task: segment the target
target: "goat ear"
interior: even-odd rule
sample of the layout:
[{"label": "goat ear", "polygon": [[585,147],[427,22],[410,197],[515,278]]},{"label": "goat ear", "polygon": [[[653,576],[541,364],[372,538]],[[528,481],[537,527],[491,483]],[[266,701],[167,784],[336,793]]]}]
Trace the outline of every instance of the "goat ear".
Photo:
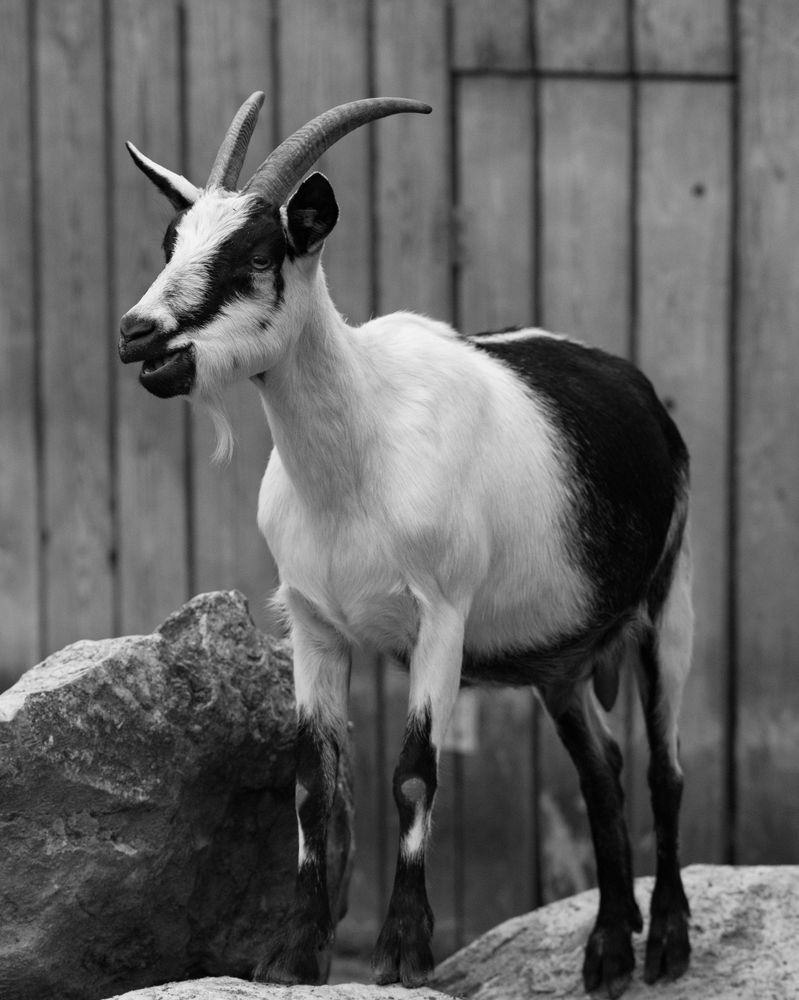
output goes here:
[{"label": "goat ear", "polygon": [[126,146],[134,162],[139,168],[168,199],[176,210],[181,211],[191,206],[199,196],[199,190],[184,177],[158,165],[143,154],[131,142],[126,142]]},{"label": "goat ear", "polygon": [[322,244],[334,227],[338,218],[339,211],[331,185],[321,173],[315,172],[303,182],[288,203],[286,210],[288,232],[293,248],[298,255],[313,253],[320,249]]}]

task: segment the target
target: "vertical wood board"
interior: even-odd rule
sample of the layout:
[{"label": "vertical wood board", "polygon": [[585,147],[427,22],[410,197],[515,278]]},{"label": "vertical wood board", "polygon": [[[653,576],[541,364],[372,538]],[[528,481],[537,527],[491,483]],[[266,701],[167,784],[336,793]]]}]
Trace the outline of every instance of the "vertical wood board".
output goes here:
[{"label": "vertical wood board", "polygon": [[731,51],[730,0],[636,0],[634,21],[637,68],[646,72],[694,73],[706,75],[723,75],[730,72],[732,59]]},{"label": "vertical wood board", "polygon": [[[280,5],[280,40],[281,104],[279,116],[281,134],[287,136],[315,116],[339,104],[369,96],[367,6],[364,0],[311,0],[298,4],[285,0]],[[372,302],[370,177],[369,132],[382,129],[385,123],[379,121],[362,127],[347,135],[324,154],[312,169],[324,173],[333,186],[340,212],[338,223],[326,242],[323,263],[333,301],[350,322],[359,324],[368,318]]]},{"label": "vertical wood board", "polygon": [[[543,326],[622,356],[629,354],[630,337],[631,167],[631,90],[627,82],[549,79],[541,82],[541,301],[539,309]],[[595,883],[595,865],[589,827],[576,770],[550,721],[542,720],[538,740],[540,778],[541,875],[544,900],[549,901],[578,892]],[[610,721],[613,733],[626,755],[628,747],[629,709],[625,686]],[[633,761],[626,756],[625,773],[632,771]]]},{"label": "vertical wood board", "polygon": [[631,112],[630,85],[620,82],[546,80],[541,83],[542,97],[541,127],[542,241],[542,299],[539,309],[543,326],[624,356],[629,346],[631,153]]},{"label": "vertical wood board", "polygon": [[462,332],[477,332],[516,324],[527,325],[533,320],[533,202],[532,179],[533,135],[533,83],[528,79],[468,78],[460,80],[457,91],[456,155],[461,199],[457,209],[460,218],[458,312]]},{"label": "vertical wood board", "polygon": [[480,0],[457,0],[452,6],[453,28],[453,67],[459,70],[493,70],[506,71],[532,68],[532,55],[531,3],[527,0],[503,0],[501,6]]},{"label": "vertical wood board", "polygon": [[3,30],[0,34],[0,92],[16,96],[4,106],[4,133],[0,151],[0,172],[4,180],[0,192],[0,471],[0,632],[0,689],[14,681],[39,655],[39,603],[37,478],[36,349],[34,317],[33,187],[31,173],[30,103],[32,99],[28,39],[28,6],[21,0],[4,4]]},{"label": "vertical wood board", "polygon": [[[399,4],[391,0],[381,0],[373,6],[373,69],[375,93],[415,98],[433,105],[432,116],[398,115],[377,123],[372,134],[374,157],[375,258],[371,263],[376,283],[372,294],[377,315],[405,308],[445,319],[451,316],[451,211],[449,129],[449,79],[445,56],[448,48],[446,8],[443,0],[415,0]],[[436,918],[434,952],[438,961],[455,949],[458,932],[455,908],[455,860],[454,841],[457,783],[451,755],[442,754],[427,875],[428,893]],[[381,829],[386,832],[386,843],[380,846],[383,883],[389,891],[393,883],[398,843],[396,808],[391,793],[391,778],[399,756],[407,713],[408,681],[393,664],[382,665],[381,701],[374,721],[383,769],[376,794]],[[386,915],[378,908],[377,930]]]},{"label": "vertical wood board", "polygon": [[[287,136],[316,115],[336,105],[369,96],[368,9],[364,0],[310,0],[301,4],[282,2],[278,6],[279,32],[280,105],[278,112],[280,138]],[[354,781],[356,796],[355,833],[357,851],[350,889],[348,913],[337,932],[338,950],[369,954],[376,940],[382,918],[380,895],[380,865],[387,862],[380,855],[377,831],[390,800],[390,777],[384,781],[379,773],[377,742],[385,736],[375,730],[378,666],[374,654],[355,652],[351,677],[349,713],[353,724]],[[333,301],[350,322],[359,323],[369,317],[373,294],[373,271],[371,260],[370,142],[384,123],[380,121],[356,130],[336,143],[311,169],[323,172],[332,185],[340,211],[338,223],[326,242],[322,260]]]},{"label": "vertical wood board", "polygon": [[534,7],[536,16],[537,64],[539,69],[561,71],[623,72],[629,69],[627,13],[627,0],[535,0]]},{"label": "vertical wood board", "polygon": [[62,3],[37,6],[38,146],[42,153],[36,182],[39,205],[41,260],[42,379],[44,407],[45,577],[47,592],[46,652],[78,639],[108,636],[112,631],[113,602],[111,488],[109,413],[109,370],[113,340],[108,327],[105,197],[106,186],[104,138],[102,19],[100,0],[66,0]]},{"label": "vertical wood board", "polygon": [[[121,316],[137,302],[164,265],[161,238],[175,210],[131,161],[123,142],[129,139],[147,155],[171,169],[181,171],[178,21],[176,3],[149,0],[133,5],[111,5],[113,123],[112,154],[114,265],[114,316]],[[150,395],[138,382],[140,366],[115,364],[117,386],[120,627],[123,634],[149,632],[189,596],[186,473],[186,402],[178,399],[165,401]]]},{"label": "vertical wood board", "polygon": [[[269,623],[264,600],[276,584],[276,571],[256,524],[257,496],[272,444],[257,391],[246,381],[230,386],[225,392],[225,402],[236,439],[236,450],[229,465],[211,466],[210,459],[216,440],[208,414],[200,410],[193,420],[193,539],[196,579],[189,582],[199,591],[236,587],[246,594],[255,623],[265,628]],[[204,184],[219,146],[241,102],[257,89],[270,90],[271,76],[272,25],[269,5],[255,0],[239,0],[221,5],[210,0],[190,0],[186,3],[187,75],[188,176],[197,184]],[[241,175],[243,184],[272,147],[272,106],[267,102],[262,110]]]},{"label": "vertical wood board", "polygon": [[382,0],[375,6],[375,72],[377,93],[417,98],[432,105],[432,115],[398,115],[381,122],[375,132],[377,170],[376,185],[378,269],[377,306],[379,314],[407,308],[442,319],[451,319],[452,302],[451,269],[452,200],[449,137],[449,75],[443,59],[447,47],[445,5],[442,0],[413,0],[399,4],[394,0]]},{"label": "vertical wood board", "polygon": [[[671,410],[692,455],[691,532],[694,567],[694,602],[696,617],[693,666],[686,688],[680,726],[682,762],[686,774],[682,829],[683,861],[721,861],[725,827],[723,814],[725,711],[729,656],[727,603],[729,512],[729,403],[728,322],[731,158],[731,94],[727,84],[645,83],[641,90],[639,321],[638,344],[640,363]],[[633,840],[650,866],[654,859],[648,794],[642,786]],[[645,737],[640,723],[637,738],[641,759],[646,759]]]},{"label": "vertical wood board", "polygon": [[743,0],[741,7],[742,32],[741,149],[741,217],[738,250],[741,281],[737,326],[738,447],[737,452],[737,640],[738,644],[737,821],[737,860],[741,863],[796,863],[799,834],[799,799],[793,792],[799,785],[799,686],[796,679],[799,660],[799,467],[797,441],[799,422],[799,277],[795,250],[799,241],[799,103],[799,56],[796,5],[788,0]]},{"label": "vertical wood board", "polygon": [[[533,248],[534,204],[532,162],[535,154],[533,128],[533,82],[525,78],[462,78],[457,89],[457,165],[462,226],[458,306],[459,326],[467,332],[532,322],[534,309]],[[529,898],[529,882],[519,875],[528,870],[529,827],[531,822],[532,774],[529,767],[532,705],[527,692],[507,691],[481,695],[479,736],[482,752],[464,759],[465,873],[466,918],[471,932],[523,910]],[[504,804],[498,825],[499,802]]]}]

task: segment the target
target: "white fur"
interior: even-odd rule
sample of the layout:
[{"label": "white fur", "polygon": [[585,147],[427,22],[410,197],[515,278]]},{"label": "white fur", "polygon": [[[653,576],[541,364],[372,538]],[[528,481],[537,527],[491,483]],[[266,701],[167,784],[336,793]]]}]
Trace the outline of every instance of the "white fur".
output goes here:
[{"label": "white fur", "polygon": [[658,715],[668,742],[670,759],[675,767],[680,770],[678,755],[678,720],[684,688],[692,661],[694,618],[692,598],[692,563],[687,524],[669,593],[657,623],[657,653],[660,665]]},{"label": "white fur", "polygon": [[400,850],[405,860],[413,860],[424,854],[425,847],[429,836],[430,818],[430,811],[426,810],[422,802],[417,802],[413,824],[401,841]]}]

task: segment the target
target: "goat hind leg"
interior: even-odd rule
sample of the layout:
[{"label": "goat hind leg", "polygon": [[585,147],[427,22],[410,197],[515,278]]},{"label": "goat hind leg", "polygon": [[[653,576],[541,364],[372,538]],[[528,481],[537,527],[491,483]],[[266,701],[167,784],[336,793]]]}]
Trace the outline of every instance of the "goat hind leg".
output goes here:
[{"label": "goat hind leg", "polygon": [[653,983],[659,978],[676,979],[686,971],[690,960],[689,923],[690,910],[681,879],[679,855],[679,818],[683,781],[678,755],[677,719],[684,683],[690,666],[693,622],[690,594],[690,557],[685,549],[679,557],[673,582],[655,627],[641,642],[638,678],[650,750],[648,776],[654,820],[657,857],[655,886],[652,896],[644,975],[646,982]]},{"label": "goat hind leg", "polygon": [[584,684],[575,691],[571,701],[555,720],[558,732],[578,771],[582,793],[586,804],[595,852],[600,896],[599,913],[586,947],[583,969],[584,988],[590,992],[604,987],[611,998],[619,997],[630,982],[634,965],[632,932],[642,930],[642,917],[634,897],[630,843],[623,814],[623,792],[620,780],[622,762],[621,751],[605,726],[588,685]]}]

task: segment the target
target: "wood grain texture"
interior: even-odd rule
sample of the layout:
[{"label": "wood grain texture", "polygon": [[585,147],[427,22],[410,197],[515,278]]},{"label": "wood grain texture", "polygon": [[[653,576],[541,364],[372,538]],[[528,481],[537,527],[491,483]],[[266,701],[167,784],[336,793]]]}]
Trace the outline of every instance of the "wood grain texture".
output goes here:
[{"label": "wood grain texture", "polygon": [[[369,78],[367,59],[367,6],[365,0],[307,0],[299,4],[284,0],[279,7],[280,29],[281,104],[279,118],[282,134],[288,135],[316,115],[338,104],[368,96]],[[323,261],[333,301],[351,323],[361,323],[369,317],[372,299],[371,244],[371,212],[369,200],[369,154],[370,130],[381,130],[386,123],[378,122],[355,131],[333,146],[312,168],[325,174],[333,186],[340,211],[337,226],[326,242]]]},{"label": "wood grain texture", "polygon": [[[625,357],[630,351],[631,214],[631,86],[624,82],[573,80],[544,80],[541,97],[541,325]],[[549,720],[542,721],[538,746],[541,774],[540,806],[542,891],[545,901],[554,900],[594,885],[595,874],[593,849],[576,771]],[[630,773],[634,767],[629,752],[631,721],[627,678],[611,719],[613,732],[625,752],[625,772]]]},{"label": "wood grain texture", "polygon": [[375,180],[376,189],[378,265],[377,306],[380,313],[409,308],[444,320],[452,320],[452,245],[452,200],[449,137],[449,75],[442,56],[446,51],[446,12],[444,0],[380,0],[375,7],[375,73],[377,93],[417,98],[434,107],[430,116],[400,115],[384,120],[375,130],[377,176]]},{"label": "wood grain texture", "polygon": [[3,30],[0,34],[0,93],[16,92],[16,100],[6,102],[4,113],[4,135],[0,150],[0,173],[4,179],[0,189],[0,471],[0,623],[0,689],[11,683],[39,657],[39,542],[36,492],[38,488],[36,424],[36,345],[34,325],[34,273],[30,117],[31,87],[28,41],[28,5],[21,0],[4,4]]},{"label": "wood grain texture", "polygon": [[[326,109],[345,102],[369,96],[369,13],[365,0],[312,0],[299,4],[287,1],[279,4],[281,96],[279,115],[281,133],[286,135]],[[350,717],[354,725],[353,762],[356,797],[355,839],[358,846],[347,915],[338,932],[339,948],[370,955],[385,915],[383,893],[393,878],[393,837],[385,845],[377,834],[394,810],[390,781],[399,744],[389,745],[386,759],[379,751],[386,746],[387,734],[378,728],[378,663],[375,654],[357,650],[354,658],[350,689]],[[368,319],[373,303],[372,216],[370,176],[372,144],[387,122],[380,121],[353,132],[331,148],[313,168],[326,174],[334,189],[340,210],[339,222],[325,245],[323,263],[333,301],[352,324]],[[404,723],[404,702],[401,698],[391,714]],[[381,773],[380,763],[386,760],[386,773]]]},{"label": "wood grain texture", "polygon": [[36,182],[39,202],[41,265],[42,379],[44,407],[44,442],[45,582],[47,590],[45,650],[54,650],[76,639],[106,636],[112,632],[113,593],[110,441],[109,426],[109,367],[115,338],[108,328],[108,273],[105,249],[105,189],[102,22],[100,0],[69,0],[37,6],[37,66],[40,101],[37,111],[37,142],[42,153]]},{"label": "wood grain texture", "polygon": [[[374,76],[376,93],[415,98],[433,105],[431,116],[399,115],[374,125],[376,250],[374,299],[378,315],[406,308],[449,321],[452,317],[451,172],[449,134],[449,73],[444,57],[448,49],[446,5],[442,0],[379,0],[374,5]],[[458,900],[459,853],[456,839],[461,795],[459,765],[452,753],[442,753],[433,824],[433,837],[427,872],[429,898],[437,919],[433,950],[438,959],[452,952],[463,938],[463,917]],[[377,803],[384,812],[379,820],[387,833],[383,878],[389,889],[393,881],[398,833],[395,806],[390,794],[391,776],[398,760],[407,711],[407,679],[390,666],[385,668],[380,714],[389,724],[376,734],[385,765]]]},{"label": "wood grain texture", "polygon": [[539,69],[550,70],[625,72],[629,67],[627,32],[627,0],[593,0],[587,3],[583,0],[537,0],[534,5],[536,16],[537,60]]},{"label": "wood grain texture", "polygon": [[[726,84],[647,83],[642,86],[640,109],[641,126],[639,235],[640,270],[638,351],[641,365],[672,412],[692,454],[691,534],[695,573],[694,598],[696,621],[693,668],[686,689],[680,729],[683,766],[687,776],[683,802],[682,844],[684,861],[722,861],[725,724],[724,694],[729,682],[727,587],[729,568],[729,408],[728,323],[730,212],[731,92]],[[633,840],[650,867],[654,861],[648,794],[641,788]],[[641,759],[646,759],[644,735],[640,723],[636,741]]]},{"label": "wood grain texture", "polygon": [[[176,68],[180,60],[177,4],[160,0],[143,0],[135,5],[121,4],[110,7],[113,110],[112,154],[115,317],[122,315],[135,304],[163,266],[162,235],[174,210],[133,164],[123,144],[126,138],[168,168],[181,171],[181,124],[179,83]],[[149,632],[188,597],[189,540],[187,531],[186,424],[188,413],[185,401],[155,399],[138,384],[139,365],[126,366],[114,365],[117,389],[120,628],[123,633]]]},{"label": "wood grain texture", "polygon": [[737,737],[738,861],[783,863],[795,859],[799,827],[799,800],[792,790],[799,786],[799,687],[796,668],[799,663],[799,467],[796,435],[799,419],[799,272],[795,266],[799,229],[799,103],[799,53],[795,44],[797,21],[794,3],[745,0],[741,5],[742,30],[741,161],[740,304],[737,321],[738,444],[737,455],[738,520],[737,547],[738,732]]},{"label": "wood grain texture", "polygon": [[[236,438],[236,449],[229,466],[210,466],[215,439],[209,418],[203,411],[193,415],[193,541],[196,578],[189,583],[197,591],[237,588],[247,595],[256,625],[270,626],[264,600],[277,583],[275,567],[256,526],[257,495],[272,444],[258,395],[248,381],[227,389],[225,399]],[[186,43],[188,155],[188,177],[203,185],[225,132],[241,102],[256,89],[270,90],[271,72],[272,25],[269,5],[255,0],[238,0],[222,5],[209,0],[187,0],[186,7]],[[268,101],[262,111],[241,176],[247,179],[272,148],[273,129],[272,108]]]},{"label": "wood grain texture", "polygon": [[562,332],[623,356],[629,350],[630,253],[631,169],[631,99],[629,83],[615,82],[545,80],[541,85],[541,106],[542,264],[541,323],[548,329]]},{"label": "wood grain texture", "polygon": [[459,81],[457,93],[456,151],[460,193],[458,209],[460,221],[458,311],[461,330],[469,332],[501,328],[511,324],[529,324],[533,318],[533,202],[532,179],[533,137],[533,84],[530,80],[497,78],[466,79]]},{"label": "wood grain texture", "polygon": [[637,66],[641,71],[723,75],[730,72],[732,60],[731,47],[730,0],[635,0],[634,28]]},{"label": "wood grain texture", "polygon": [[495,4],[486,3],[482,0],[459,0],[452,4],[453,28],[453,66],[458,69],[498,70],[503,71],[525,69],[531,69],[533,64],[531,16],[532,7],[528,0],[504,0],[500,11]]},{"label": "wood grain texture", "polygon": [[[487,330],[515,323],[528,324],[533,320],[533,212],[532,159],[535,154],[533,135],[533,83],[527,79],[499,78],[461,79],[457,95],[457,159],[462,227],[458,311],[459,325],[466,331]],[[465,874],[466,919],[470,937],[484,927],[529,906],[529,852],[533,794],[531,758],[532,701],[527,691],[482,692],[480,705],[479,754],[464,758]]]}]

